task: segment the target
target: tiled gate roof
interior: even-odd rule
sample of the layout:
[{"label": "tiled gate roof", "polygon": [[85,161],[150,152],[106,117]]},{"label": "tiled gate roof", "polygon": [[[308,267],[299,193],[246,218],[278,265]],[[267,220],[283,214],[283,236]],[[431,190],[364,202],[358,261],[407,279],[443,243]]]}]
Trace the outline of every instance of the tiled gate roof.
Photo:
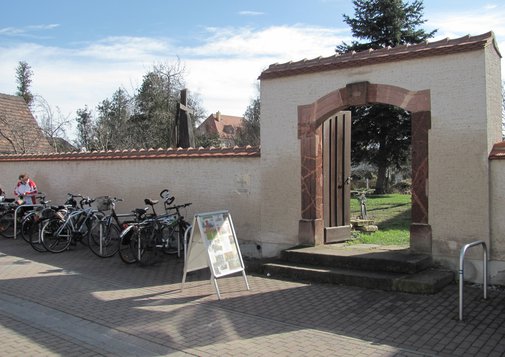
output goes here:
[{"label": "tiled gate roof", "polygon": [[295,62],[289,62],[280,64],[276,63],[269,66],[269,68],[262,72],[259,78],[260,80],[275,78],[347,68],[420,58],[433,56],[437,56],[472,51],[482,49],[490,45],[494,46],[499,55],[499,52],[493,32],[488,32],[481,35],[475,36],[466,36],[455,39],[445,39],[434,42],[426,42],[421,44],[411,45],[404,45],[391,48],[390,47],[381,49],[347,53],[343,54],[337,54],[327,57],[320,57],[309,60],[305,59]]}]

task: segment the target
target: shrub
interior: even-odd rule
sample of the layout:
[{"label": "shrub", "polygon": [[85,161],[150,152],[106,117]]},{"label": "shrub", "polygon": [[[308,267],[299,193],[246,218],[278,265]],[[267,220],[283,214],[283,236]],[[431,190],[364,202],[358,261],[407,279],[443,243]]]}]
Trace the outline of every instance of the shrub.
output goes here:
[{"label": "shrub", "polygon": [[410,194],[411,192],[412,184],[410,179],[408,180],[404,180],[399,182],[395,184],[391,187],[391,192],[395,193]]}]

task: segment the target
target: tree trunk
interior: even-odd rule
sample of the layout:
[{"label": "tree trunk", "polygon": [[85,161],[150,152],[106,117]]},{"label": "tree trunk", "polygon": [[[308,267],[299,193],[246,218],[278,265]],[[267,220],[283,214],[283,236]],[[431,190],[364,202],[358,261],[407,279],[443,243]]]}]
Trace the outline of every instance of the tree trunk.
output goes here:
[{"label": "tree trunk", "polygon": [[383,165],[382,165],[378,167],[378,169],[377,180],[375,188],[375,193],[378,194],[382,194],[386,193],[386,182],[387,166]]}]

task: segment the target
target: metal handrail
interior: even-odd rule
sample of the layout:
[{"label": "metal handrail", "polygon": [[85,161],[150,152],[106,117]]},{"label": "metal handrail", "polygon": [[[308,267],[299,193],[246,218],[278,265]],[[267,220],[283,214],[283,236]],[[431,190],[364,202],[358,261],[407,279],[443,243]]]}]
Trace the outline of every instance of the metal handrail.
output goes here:
[{"label": "metal handrail", "polygon": [[463,303],[464,299],[463,294],[464,272],[464,257],[466,252],[468,248],[479,245],[483,245],[483,291],[484,289],[483,295],[484,299],[487,299],[487,275],[488,251],[486,243],[481,240],[467,244],[463,246],[460,253],[459,264],[459,320],[462,321],[463,319]]}]

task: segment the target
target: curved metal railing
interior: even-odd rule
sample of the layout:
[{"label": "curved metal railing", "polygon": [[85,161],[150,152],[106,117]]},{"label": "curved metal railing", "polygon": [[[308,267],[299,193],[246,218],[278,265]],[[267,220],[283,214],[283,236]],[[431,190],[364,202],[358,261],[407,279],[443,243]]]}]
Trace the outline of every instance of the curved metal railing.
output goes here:
[{"label": "curved metal railing", "polygon": [[483,291],[484,289],[483,295],[484,299],[487,299],[487,273],[488,251],[487,246],[485,242],[481,240],[467,244],[462,247],[460,254],[459,263],[459,320],[462,321],[463,319],[463,306],[464,298],[463,294],[464,274],[464,258],[466,251],[470,248],[474,246],[481,245],[483,246]]}]

